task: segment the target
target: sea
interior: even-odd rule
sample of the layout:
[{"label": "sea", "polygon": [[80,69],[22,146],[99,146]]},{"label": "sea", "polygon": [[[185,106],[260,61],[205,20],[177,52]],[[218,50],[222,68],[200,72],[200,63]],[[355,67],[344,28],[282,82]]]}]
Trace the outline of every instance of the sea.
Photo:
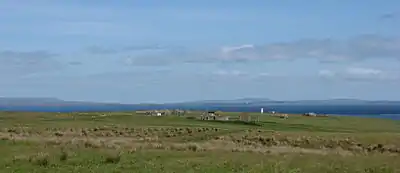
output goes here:
[{"label": "sea", "polygon": [[[174,109],[197,110],[217,110],[231,112],[260,112],[261,106],[182,106],[178,107],[174,106],[152,105],[94,105],[52,106],[0,106],[0,111],[22,111],[45,112],[82,112],[127,111],[145,110],[164,109]],[[314,112],[320,114],[324,114],[340,116],[352,116],[376,118],[380,118],[396,120],[400,120],[400,105],[385,105],[379,104],[381,105],[268,105],[262,106],[264,108],[264,112],[269,111],[273,111],[285,113],[294,113],[298,114],[310,112]]]}]

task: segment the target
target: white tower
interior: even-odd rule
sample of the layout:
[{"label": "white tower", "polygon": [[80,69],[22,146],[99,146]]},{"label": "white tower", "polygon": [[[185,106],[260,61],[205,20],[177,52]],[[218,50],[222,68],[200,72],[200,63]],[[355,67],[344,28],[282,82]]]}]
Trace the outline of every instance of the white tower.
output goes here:
[{"label": "white tower", "polygon": [[262,113],[260,114],[263,114],[264,110],[262,107],[260,112]]}]

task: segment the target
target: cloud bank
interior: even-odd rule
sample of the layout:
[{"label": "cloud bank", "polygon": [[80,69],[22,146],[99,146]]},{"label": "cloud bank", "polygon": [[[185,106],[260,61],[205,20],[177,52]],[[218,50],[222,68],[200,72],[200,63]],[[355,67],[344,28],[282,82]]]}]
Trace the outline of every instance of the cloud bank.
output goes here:
[{"label": "cloud bank", "polygon": [[[400,38],[394,37],[385,37],[377,35],[363,35],[344,40],[324,39],[304,39],[291,42],[273,43],[261,45],[246,44],[235,46],[224,46],[213,48],[197,48],[181,47],[177,48],[173,47],[165,48],[157,46],[141,46],[120,48],[120,49],[91,48],[90,52],[94,54],[115,54],[123,52],[125,53],[121,58],[130,65],[159,65],[177,63],[237,63],[279,61],[289,61],[299,59],[314,59],[320,62],[330,63],[335,62],[360,61],[371,59],[393,59],[400,60]],[[142,50],[142,54],[136,54],[131,52],[137,52]]]},{"label": "cloud bank", "polygon": [[400,78],[400,71],[387,71],[379,69],[370,68],[350,67],[340,71],[336,70],[320,70],[318,73],[319,76],[326,79],[335,79],[351,81],[357,81],[355,82],[362,81],[376,82],[383,81],[391,81],[395,82],[399,80]]},{"label": "cloud bank", "polygon": [[29,74],[39,72],[49,72],[57,70],[63,68],[63,64],[54,59],[58,55],[45,51],[39,51],[0,51],[0,71],[3,75],[7,74],[12,75],[25,74]]},{"label": "cloud bank", "polygon": [[288,60],[300,58],[315,58],[321,61],[330,61],[359,60],[375,58],[391,58],[400,59],[400,38],[395,38],[383,37],[375,35],[364,35],[345,40],[321,39],[322,40],[314,39],[306,39],[293,42],[268,44],[260,46],[245,45],[237,47],[227,48],[222,49],[223,54],[226,55],[225,59],[261,60]]}]

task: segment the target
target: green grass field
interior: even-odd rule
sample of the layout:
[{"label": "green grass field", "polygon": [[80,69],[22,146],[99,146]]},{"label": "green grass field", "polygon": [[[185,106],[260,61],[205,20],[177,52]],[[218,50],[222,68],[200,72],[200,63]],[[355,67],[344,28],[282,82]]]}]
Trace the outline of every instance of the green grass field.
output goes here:
[{"label": "green grass field", "polygon": [[[236,122],[202,121],[185,117],[168,116],[164,117],[148,117],[130,112],[96,113],[39,113],[17,112],[0,112],[0,148],[1,156],[0,166],[1,172],[141,172],[147,172],[151,173],[162,172],[246,172],[296,173],[303,172],[308,173],[353,172],[357,173],[400,172],[400,122],[391,120],[348,117],[315,117],[291,116],[287,119],[282,119],[264,114],[258,124],[249,124]],[[239,113],[223,113],[230,116],[235,117]],[[191,113],[190,116],[198,116],[200,113]]]}]

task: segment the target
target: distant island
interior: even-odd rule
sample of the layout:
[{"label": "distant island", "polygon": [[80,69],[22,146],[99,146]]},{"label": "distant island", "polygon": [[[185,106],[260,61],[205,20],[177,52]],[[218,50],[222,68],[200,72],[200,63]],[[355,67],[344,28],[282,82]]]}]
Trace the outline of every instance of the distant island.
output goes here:
[{"label": "distant island", "polygon": [[39,112],[96,112],[151,110],[172,109],[195,110],[221,111],[232,112],[260,112],[262,107],[265,112],[270,111],[275,111],[285,113],[302,113],[313,112],[322,114],[363,116],[394,119],[400,119],[400,101],[371,101],[352,99],[311,100],[287,101],[279,101],[261,98],[246,98],[230,100],[209,100],[173,103],[153,103],[131,104],[109,103],[105,103],[78,101],[67,101],[55,98],[14,98],[0,97],[0,111],[16,111]]}]

